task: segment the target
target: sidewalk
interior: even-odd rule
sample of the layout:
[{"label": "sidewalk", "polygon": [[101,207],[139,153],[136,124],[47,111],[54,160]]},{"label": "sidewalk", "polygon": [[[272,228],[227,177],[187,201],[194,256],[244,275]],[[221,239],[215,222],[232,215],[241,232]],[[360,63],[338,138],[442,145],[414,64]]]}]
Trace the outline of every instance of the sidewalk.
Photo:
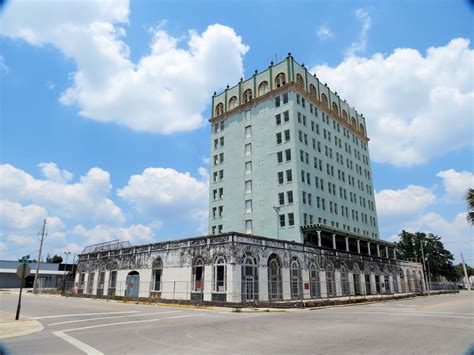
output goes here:
[{"label": "sidewalk", "polygon": [[31,334],[37,332],[41,331],[45,328],[40,322],[27,318],[22,318],[21,316],[19,320],[15,320],[15,315],[11,313],[1,312],[0,315],[0,339],[4,339],[14,337]]}]

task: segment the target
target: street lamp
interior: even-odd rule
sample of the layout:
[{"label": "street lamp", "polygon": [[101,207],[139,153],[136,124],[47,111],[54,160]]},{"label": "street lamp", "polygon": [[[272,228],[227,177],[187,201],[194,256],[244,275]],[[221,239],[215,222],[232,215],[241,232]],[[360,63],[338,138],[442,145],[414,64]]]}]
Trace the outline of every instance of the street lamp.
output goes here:
[{"label": "street lamp", "polygon": [[276,214],[277,218],[277,225],[276,223],[277,231],[277,239],[279,239],[279,214],[281,207],[275,206],[273,206],[273,208]]},{"label": "street lamp", "polygon": [[68,256],[72,253],[67,251],[63,253],[66,255],[64,270],[63,279],[63,293],[65,293],[66,287],[66,274],[67,264]]}]

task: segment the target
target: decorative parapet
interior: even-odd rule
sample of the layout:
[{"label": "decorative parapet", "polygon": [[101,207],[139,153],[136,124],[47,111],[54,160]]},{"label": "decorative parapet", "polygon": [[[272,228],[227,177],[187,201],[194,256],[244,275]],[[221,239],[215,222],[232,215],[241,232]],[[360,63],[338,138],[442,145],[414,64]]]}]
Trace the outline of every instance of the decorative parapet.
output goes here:
[{"label": "decorative parapet", "polygon": [[331,91],[327,84],[322,84],[315,74],[311,75],[303,64],[297,63],[290,53],[286,59],[275,65],[272,61],[268,68],[260,73],[256,70],[253,76],[246,80],[241,79],[239,83],[232,87],[228,87],[221,93],[212,95],[212,109],[210,122],[214,123],[226,119],[230,116],[244,111],[256,105],[285,91],[295,91],[320,110],[333,118],[364,141],[368,141],[365,118],[353,108],[335,92]]}]

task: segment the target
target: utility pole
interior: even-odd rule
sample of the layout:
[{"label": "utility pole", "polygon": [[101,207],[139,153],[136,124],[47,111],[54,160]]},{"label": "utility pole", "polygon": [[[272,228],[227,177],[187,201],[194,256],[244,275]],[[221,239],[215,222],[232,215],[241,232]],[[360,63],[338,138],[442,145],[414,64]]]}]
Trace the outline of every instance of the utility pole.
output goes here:
[{"label": "utility pole", "polygon": [[430,295],[430,289],[428,280],[427,276],[425,260],[424,253],[423,243],[423,239],[420,239],[420,243],[421,247],[422,258],[424,273],[425,283],[426,281],[427,294]]},{"label": "utility pole", "polygon": [[279,241],[279,228],[280,230],[279,221],[279,215],[280,207],[274,206],[273,207],[273,208],[276,214],[277,220],[277,225],[276,223],[277,229],[277,238]]},{"label": "utility pole", "polygon": [[463,268],[465,278],[466,282],[466,284],[468,291],[471,291],[471,286],[470,281],[468,276],[466,267],[465,262],[463,255],[463,253],[461,253],[461,257]]},{"label": "utility pole", "polygon": [[33,294],[37,293],[36,292],[38,279],[39,272],[39,269],[41,257],[43,242],[45,236],[46,220],[47,219],[44,219],[42,228],[41,233],[41,238],[39,251],[37,263],[35,276],[33,286]]}]

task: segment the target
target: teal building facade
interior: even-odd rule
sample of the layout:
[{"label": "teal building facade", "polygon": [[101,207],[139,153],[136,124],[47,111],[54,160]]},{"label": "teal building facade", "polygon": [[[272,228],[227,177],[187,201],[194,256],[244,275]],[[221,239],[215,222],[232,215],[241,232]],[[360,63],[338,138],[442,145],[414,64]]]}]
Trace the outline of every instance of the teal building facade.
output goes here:
[{"label": "teal building facade", "polygon": [[290,55],[277,65],[273,63],[264,71],[255,73],[252,77],[239,83],[212,97],[210,184],[209,211],[209,234],[218,234],[232,231],[303,243],[314,237],[315,244],[324,245],[320,235],[329,236],[328,244],[336,243],[334,236],[351,236],[355,244],[357,239],[368,241],[379,238],[378,226],[365,118],[308,70]]}]

